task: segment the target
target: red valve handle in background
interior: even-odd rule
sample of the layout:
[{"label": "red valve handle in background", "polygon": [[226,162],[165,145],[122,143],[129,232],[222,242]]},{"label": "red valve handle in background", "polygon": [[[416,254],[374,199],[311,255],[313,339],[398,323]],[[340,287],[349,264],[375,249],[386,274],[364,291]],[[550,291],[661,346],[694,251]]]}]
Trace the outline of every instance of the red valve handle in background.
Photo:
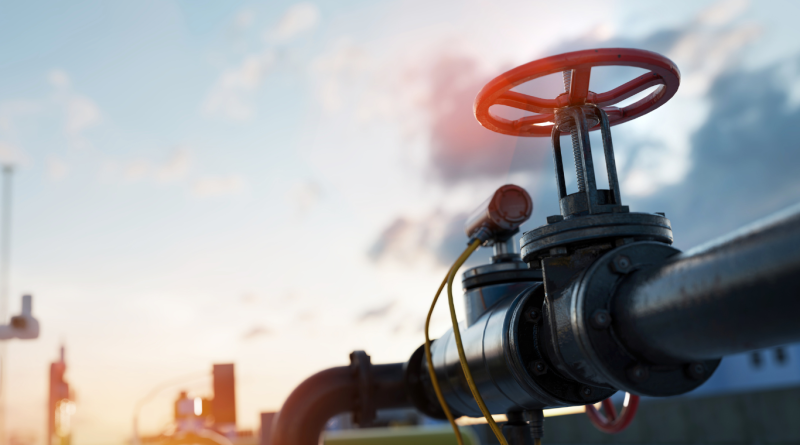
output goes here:
[{"label": "red valve handle in background", "polygon": [[586,413],[593,425],[602,432],[612,434],[621,432],[629,426],[635,416],[639,403],[639,396],[628,393],[626,397],[629,397],[627,405],[624,406],[619,416],[610,398],[606,399],[602,401],[602,406],[605,412],[605,416],[599,413],[597,409],[592,405],[586,405]]},{"label": "red valve handle in background", "polygon": [[[645,114],[661,106],[675,94],[680,84],[680,73],[675,64],[667,58],[656,53],[644,50],[621,48],[605,48],[566,53],[537,60],[510,70],[489,82],[479,93],[474,104],[474,112],[477,119],[487,129],[509,135],[535,137],[551,137],[555,110],[571,105],[595,104],[607,113],[610,125],[617,125]],[[562,72],[573,69],[570,92],[553,99],[543,99],[512,91],[513,87],[546,75]],[[598,94],[589,91],[591,68],[597,66],[626,66],[642,68],[651,71],[607,92]],[[521,118],[513,121],[493,115],[489,110],[492,105],[503,105],[540,114]],[[661,86],[646,97],[628,106],[621,108],[611,106],[656,85]],[[599,129],[599,124],[590,129]]]}]

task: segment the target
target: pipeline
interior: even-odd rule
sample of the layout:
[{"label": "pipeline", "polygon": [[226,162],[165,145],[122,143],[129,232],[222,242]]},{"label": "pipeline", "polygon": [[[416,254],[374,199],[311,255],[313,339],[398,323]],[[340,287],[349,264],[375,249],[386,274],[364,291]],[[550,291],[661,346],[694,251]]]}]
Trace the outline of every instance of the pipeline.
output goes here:
[{"label": "pipeline", "polygon": [[404,383],[404,363],[377,365],[370,365],[368,355],[365,367],[347,366],[330,368],[313,375],[300,384],[290,395],[273,421],[271,445],[318,445],[321,433],[329,419],[338,414],[346,412],[360,413],[360,418],[356,419],[360,426],[366,426],[374,419],[375,411],[380,409],[412,407],[412,403],[407,396]]},{"label": "pipeline", "polygon": [[[660,242],[636,242],[605,252],[557,298],[567,300],[563,316],[540,318],[555,325],[559,336],[546,348],[524,341],[537,329],[546,336],[536,313],[544,297],[543,286],[533,282],[486,309],[462,334],[469,348],[485,352],[468,359],[493,414],[596,402],[619,389],[638,394],[661,396],[680,394],[701,385],[710,376],[722,356],[800,341],[800,222],[800,206],[795,206],[684,254]],[[331,368],[311,376],[293,391],[274,420],[271,445],[316,445],[327,421],[338,413],[353,412],[360,427],[367,426],[377,409],[414,407],[432,416],[438,403],[433,396],[420,347],[406,364],[371,365],[366,354],[348,367]],[[467,395],[462,376],[457,371],[449,331],[433,344],[433,360],[448,402],[459,414],[479,415],[477,408]],[[610,302],[608,329],[598,325],[588,304],[597,299]],[[643,380],[628,369],[616,369],[622,357],[648,367],[649,379]],[[615,262],[623,254],[635,268],[622,274]],[[562,395],[554,390],[573,387],[591,392],[584,402],[571,389]],[[605,291],[610,275],[616,273],[620,284]],[[691,366],[699,363],[705,374],[693,375]],[[530,371],[544,359],[545,372]],[[637,255],[649,259],[636,268]],[[582,363],[580,369],[568,366],[572,363]],[[616,356],[627,349],[631,356]],[[486,354],[487,348],[498,353]]]},{"label": "pipeline", "polygon": [[664,364],[711,359],[746,351],[800,341],[800,227],[800,206],[794,206],[723,237],[674,257],[662,265],[633,273],[617,293],[612,315],[620,337],[626,345],[637,354],[654,363]]}]

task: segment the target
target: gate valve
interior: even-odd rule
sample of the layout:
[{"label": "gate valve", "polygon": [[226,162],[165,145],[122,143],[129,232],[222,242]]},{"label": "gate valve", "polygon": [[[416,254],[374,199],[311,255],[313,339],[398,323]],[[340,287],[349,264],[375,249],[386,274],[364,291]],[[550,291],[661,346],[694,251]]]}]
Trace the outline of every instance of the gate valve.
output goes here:
[{"label": "gate valve", "polygon": [[[475,117],[485,128],[502,134],[527,137],[551,137],[561,215],[548,216],[546,225],[525,233],[521,241],[521,257],[530,267],[543,272],[546,299],[543,309],[551,323],[571,316],[556,313],[555,299],[568,292],[573,278],[611,248],[637,241],[655,241],[666,244],[673,243],[670,223],[663,214],[631,213],[622,202],[613,149],[610,127],[631,120],[655,110],[675,95],[680,83],[680,74],[675,64],[664,56],[645,50],[618,48],[603,48],[566,53],[534,61],[508,71],[489,82],[477,95],[474,106]],[[630,424],[638,406],[638,396],[627,393],[625,406],[619,416],[609,398],[603,401],[605,417],[591,405],[586,406],[587,414],[594,425],[603,432],[612,433],[620,432]],[[625,66],[645,69],[649,72],[607,92],[596,93],[589,90],[592,68],[601,66]],[[511,90],[521,84],[558,72],[562,72],[565,92],[553,99],[535,97]],[[589,132],[598,129],[602,131],[603,150],[609,185],[609,190],[597,189]],[[571,135],[578,193],[567,194],[560,139],[565,134]],[[514,120],[505,119],[492,113],[491,107],[499,105],[534,113]],[[588,384],[595,382],[591,373],[583,374],[583,369],[571,369],[569,359],[560,365],[571,376]],[[614,105],[654,87],[648,95],[622,108]],[[596,329],[599,333],[611,331],[609,318],[606,324]],[[568,329],[557,325],[553,331],[559,333]],[[607,313],[604,306],[599,313]]]}]

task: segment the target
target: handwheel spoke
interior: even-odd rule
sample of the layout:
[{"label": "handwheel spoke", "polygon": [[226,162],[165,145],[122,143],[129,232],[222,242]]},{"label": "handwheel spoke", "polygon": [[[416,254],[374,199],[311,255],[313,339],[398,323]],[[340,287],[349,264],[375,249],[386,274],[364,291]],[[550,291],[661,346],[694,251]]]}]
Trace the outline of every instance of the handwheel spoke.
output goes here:
[{"label": "handwheel spoke", "polygon": [[589,85],[591,73],[591,68],[585,68],[583,69],[576,69],[572,71],[571,82],[569,94],[569,105],[580,105],[584,104],[589,93]]},{"label": "handwheel spoke", "polygon": [[534,126],[539,126],[536,124],[551,124],[554,122],[555,118],[554,114],[551,113],[547,114],[540,114],[540,115],[524,117],[517,120],[513,121],[513,126],[517,129],[521,129]]},{"label": "handwheel spoke", "polygon": [[616,104],[649,88],[656,85],[661,85],[665,84],[664,79],[656,73],[652,72],[638,77],[610,91],[596,95],[594,103],[599,106],[606,106]]},{"label": "handwheel spoke", "polygon": [[500,105],[504,105],[523,110],[539,113],[552,113],[554,109],[558,106],[557,101],[553,99],[543,99],[535,97],[512,91],[506,91],[495,100],[495,104]]}]

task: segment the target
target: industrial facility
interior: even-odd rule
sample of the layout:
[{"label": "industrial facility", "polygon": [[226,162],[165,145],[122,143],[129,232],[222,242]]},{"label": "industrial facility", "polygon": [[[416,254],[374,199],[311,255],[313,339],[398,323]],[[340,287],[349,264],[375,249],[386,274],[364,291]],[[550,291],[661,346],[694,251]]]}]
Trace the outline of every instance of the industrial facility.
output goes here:
[{"label": "industrial facility", "polygon": [[669,3],[518,0],[275,0],[43,1],[0,3],[0,445],[507,445],[680,444],[763,445],[800,443],[800,158],[800,2],[788,0],[678,0]]}]

